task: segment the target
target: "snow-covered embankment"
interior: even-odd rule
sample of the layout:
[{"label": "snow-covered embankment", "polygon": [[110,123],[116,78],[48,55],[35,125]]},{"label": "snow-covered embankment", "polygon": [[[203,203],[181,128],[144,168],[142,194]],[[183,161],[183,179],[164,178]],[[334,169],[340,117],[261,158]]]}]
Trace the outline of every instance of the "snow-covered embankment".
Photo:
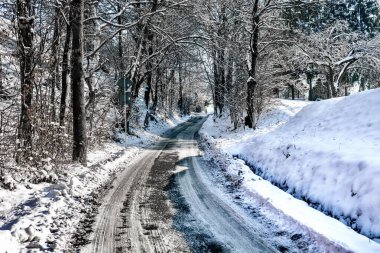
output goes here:
[{"label": "snow-covered embankment", "polygon": [[357,94],[349,97],[312,103],[293,116],[299,106],[306,105],[302,102],[282,101],[280,105],[264,116],[257,132],[251,131],[233,133],[226,131],[226,126],[209,118],[200,134],[216,149],[231,156],[237,156],[246,161],[257,175],[253,174],[244,163],[238,166],[236,161],[230,166],[229,173],[243,176],[243,186],[254,194],[269,199],[270,204],[295,220],[347,249],[357,252],[380,252],[380,245],[367,239],[340,223],[308,207],[304,203],[277,189],[264,180],[260,180],[259,175],[296,197],[304,199],[314,207],[336,218],[367,236],[375,239],[380,237],[380,198],[377,192],[377,187],[380,183],[380,89]]}]

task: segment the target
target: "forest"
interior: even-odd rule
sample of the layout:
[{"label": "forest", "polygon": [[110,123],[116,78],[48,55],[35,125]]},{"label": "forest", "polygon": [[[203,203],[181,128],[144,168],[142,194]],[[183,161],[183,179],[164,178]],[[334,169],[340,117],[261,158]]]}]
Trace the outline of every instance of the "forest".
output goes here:
[{"label": "forest", "polygon": [[326,253],[337,252],[380,253],[380,200],[378,188],[380,181],[380,0],[0,0],[0,253],[39,252],[187,252],[204,253],[227,252],[261,252]]},{"label": "forest", "polygon": [[88,151],[100,144],[116,138],[114,133],[126,131],[132,137],[136,128],[145,128],[159,117],[169,117],[175,113],[183,115],[203,111],[208,105],[213,105],[215,116],[228,115],[235,129],[244,126],[255,129],[261,114],[274,98],[304,99],[312,101],[344,96],[380,86],[380,34],[380,15],[378,3],[374,0],[328,0],[322,1],[304,0],[206,0],[132,0],[58,0],[54,1],[34,0],[5,0],[0,5],[0,153],[1,173],[12,173],[13,167],[24,167],[25,177],[34,179],[35,171],[49,164],[56,166],[72,161],[86,164]]}]

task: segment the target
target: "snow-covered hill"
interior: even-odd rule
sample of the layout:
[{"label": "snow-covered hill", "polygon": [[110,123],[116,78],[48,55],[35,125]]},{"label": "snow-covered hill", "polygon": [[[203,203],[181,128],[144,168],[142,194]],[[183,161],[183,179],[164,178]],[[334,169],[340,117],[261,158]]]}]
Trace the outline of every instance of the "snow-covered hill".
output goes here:
[{"label": "snow-covered hill", "polygon": [[[281,100],[263,117],[256,131],[242,129],[232,133],[228,119],[208,119],[200,133],[214,151],[206,152],[216,160],[221,158],[215,153],[227,153],[227,157],[239,157],[249,165],[252,171],[240,160],[227,159],[226,173],[242,182],[246,200],[259,198],[268,205],[327,238],[355,252],[378,252],[380,245],[356,235],[346,227],[338,225],[331,219],[322,214],[315,212],[303,202],[307,202],[314,208],[320,210],[376,241],[380,241],[380,196],[377,191],[380,180],[380,89],[355,94],[349,97],[310,103],[299,101]],[[261,179],[266,179],[273,184],[288,192],[285,194]],[[301,200],[295,200],[290,194]]]},{"label": "snow-covered hill", "polygon": [[380,89],[357,94],[353,96],[314,103],[306,107],[282,127],[270,134],[247,141],[234,152],[250,164],[260,175],[274,183],[288,189],[287,191],[298,197],[302,197],[314,204],[320,209],[331,214],[350,226],[371,237],[380,237],[380,197],[378,193],[380,181]]}]

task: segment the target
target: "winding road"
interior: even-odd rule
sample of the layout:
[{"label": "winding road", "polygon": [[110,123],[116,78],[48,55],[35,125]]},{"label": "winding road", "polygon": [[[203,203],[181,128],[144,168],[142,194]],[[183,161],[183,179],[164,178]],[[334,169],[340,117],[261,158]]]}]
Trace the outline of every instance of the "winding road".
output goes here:
[{"label": "winding road", "polygon": [[[277,247],[273,240],[268,243],[265,236],[272,236],[276,234],[271,227],[240,209],[233,207],[235,204],[223,198],[221,193],[212,186],[205,175],[195,135],[205,121],[205,117],[195,117],[166,133],[158,143],[151,147],[147,148],[122,171],[113,182],[108,193],[104,198],[89,238],[90,243],[83,247],[79,252],[134,252],[243,252],[303,252],[300,250]],[[185,210],[177,207],[179,202],[186,206]],[[170,193],[177,190],[177,195]]]}]

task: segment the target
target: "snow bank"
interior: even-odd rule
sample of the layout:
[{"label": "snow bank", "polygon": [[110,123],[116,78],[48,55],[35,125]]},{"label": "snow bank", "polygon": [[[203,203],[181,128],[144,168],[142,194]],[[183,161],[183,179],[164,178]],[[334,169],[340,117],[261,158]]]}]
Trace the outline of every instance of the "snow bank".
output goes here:
[{"label": "snow bank", "polygon": [[292,231],[301,235],[305,234],[321,248],[317,250],[305,251],[306,252],[345,252],[368,253],[376,253],[380,252],[380,245],[364,236],[357,233],[337,220],[326,215],[307,205],[304,201],[297,199],[273,185],[268,181],[252,173],[249,167],[245,165],[241,159],[232,160],[226,172],[241,181],[242,198],[244,202],[253,206],[260,206],[260,209],[267,213],[268,216],[278,220],[277,222],[287,231]]},{"label": "snow bank", "polygon": [[20,248],[17,241],[15,237],[13,237],[9,231],[1,231],[0,229],[0,243],[1,247],[0,252],[14,253],[18,253],[20,252]]},{"label": "snow bank", "polygon": [[62,252],[71,251],[70,244],[81,220],[92,207],[91,203],[96,202],[104,187],[115,174],[127,166],[140,152],[142,148],[158,140],[160,135],[172,127],[188,119],[176,117],[165,121],[160,120],[147,131],[140,130],[140,137],[128,138],[126,150],[124,144],[112,143],[105,144],[97,150],[90,153],[88,157],[88,167],[72,164],[66,166],[65,171],[55,183],[43,183],[39,184],[23,183],[16,183],[16,189],[11,191],[0,188],[0,253],[49,251]]},{"label": "snow bank", "polygon": [[280,186],[296,196],[305,199],[319,209],[330,214],[364,234],[372,238],[380,238],[380,196],[377,191],[380,181],[380,89],[360,93],[349,97],[313,103],[305,108],[282,127],[271,133],[250,140],[241,145],[236,145],[232,153],[242,158],[255,168],[257,173],[272,182]]},{"label": "snow bank", "polygon": [[[205,150],[205,157],[219,164],[228,181],[237,182],[242,193],[240,197],[247,205],[256,206],[278,221],[285,230],[306,234],[330,252],[380,252],[379,240],[374,233],[380,226],[376,222],[376,214],[380,213],[378,207],[379,197],[375,192],[379,169],[378,162],[379,157],[376,152],[379,148],[379,106],[380,90],[373,90],[350,97],[320,102],[311,103],[300,101],[279,100],[263,116],[256,131],[239,129],[231,132],[232,126],[228,118],[208,118],[200,132]],[[334,210],[345,224],[349,223],[358,229],[361,221],[361,230],[365,233],[364,225],[370,230],[375,241],[371,240],[336,220],[315,209],[323,210],[331,216]],[[361,220],[356,220],[337,211],[351,207],[351,213],[361,209]],[[256,171],[257,175],[241,160],[231,156],[242,156]],[[313,208],[302,200],[307,199],[310,203],[312,197],[314,202]],[[289,191],[285,193],[269,181]],[[263,180],[261,175],[270,181]],[[362,222],[366,216],[367,222]]]}]

